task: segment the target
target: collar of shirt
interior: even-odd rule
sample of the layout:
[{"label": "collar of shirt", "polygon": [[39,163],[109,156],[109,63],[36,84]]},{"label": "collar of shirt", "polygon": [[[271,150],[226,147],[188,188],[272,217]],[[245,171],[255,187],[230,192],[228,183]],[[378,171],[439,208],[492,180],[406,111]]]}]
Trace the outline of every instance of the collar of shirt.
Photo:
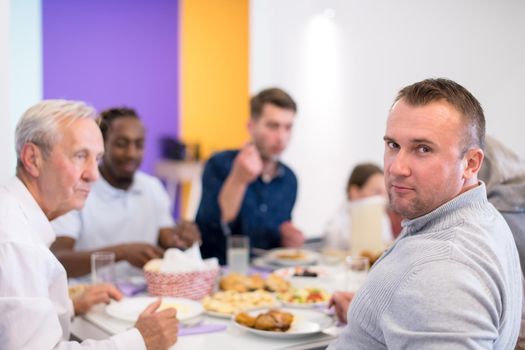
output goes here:
[{"label": "collar of shirt", "polygon": [[264,176],[264,174],[260,174],[259,178],[263,183],[267,184],[271,182],[275,179],[278,178],[282,178],[285,174],[285,169],[283,165],[280,161],[278,161],[276,171],[274,176],[270,178]]},{"label": "collar of shirt", "polygon": [[92,185],[99,187],[99,193],[106,198],[110,199],[119,198],[125,197],[131,195],[138,195],[142,194],[142,191],[137,183],[135,176],[130,187],[126,190],[114,187],[102,176]]},{"label": "collar of shirt", "polygon": [[56,237],[47,217],[25,185],[18,177],[14,176],[6,186],[9,192],[21,203],[23,212],[30,224],[39,235],[43,243],[48,247],[52,244]]},{"label": "collar of shirt", "polygon": [[431,225],[437,230],[444,230],[457,224],[459,220],[464,220],[459,209],[460,209],[470,206],[474,206],[482,210],[486,210],[488,202],[485,184],[481,181],[479,181],[479,185],[457,196],[429,213],[414,219],[401,221],[403,229],[402,236],[416,234],[426,226]]}]

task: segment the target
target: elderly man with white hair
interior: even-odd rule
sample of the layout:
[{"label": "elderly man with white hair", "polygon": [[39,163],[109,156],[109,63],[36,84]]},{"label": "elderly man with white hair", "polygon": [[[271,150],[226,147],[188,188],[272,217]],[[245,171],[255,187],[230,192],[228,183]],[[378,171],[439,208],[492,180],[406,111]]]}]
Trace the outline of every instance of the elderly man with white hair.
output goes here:
[{"label": "elderly man with white hair", "polygon": [[68,296],[67,279],[65,270],[48,248],[56,237],[49,221],[73,209],[81,209],[90,191],[91,185],[99,176],[97,164],[103,153],[102,135],[94,119],[96,115],[94,109],[81,102],[58,100],[46,100],[32,107],[23,115],[16,128],[16,143],[17,163],[16,174],[0,191],[0,347],[7,350],[14,349],[167,349],[176,342],[178,329],[176,310],[172,308],[157,312],[161,300],[150,305],[140,316],[134,328],[103,341],[69,342],[70,324],[73,313],[73,305]]}]

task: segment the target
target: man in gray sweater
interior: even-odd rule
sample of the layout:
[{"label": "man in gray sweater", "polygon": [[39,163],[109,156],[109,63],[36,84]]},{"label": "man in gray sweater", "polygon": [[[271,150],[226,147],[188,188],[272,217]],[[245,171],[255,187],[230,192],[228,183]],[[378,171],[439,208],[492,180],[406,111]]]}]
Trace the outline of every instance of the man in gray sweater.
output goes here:
[{"label": "man in gray sweater", "polygon": [[366,282],[354,297],[348,313],[348,324],[340,336],[328,349],[513,349],[518,335],[522,300],[521,273],[517,251],[510,229],[501,215],[487,200],[485,184],[479,181],[477,175],[483,162],[485,125],[483,111],[478,101],[464,88],[455,82],[444,79],[428,79],[403,88],[398,94],[389,114],[385,137],[384,167],[386,184],[392,209],[403,217],[403,232],[393,246],[386,251],[371,271]]}]

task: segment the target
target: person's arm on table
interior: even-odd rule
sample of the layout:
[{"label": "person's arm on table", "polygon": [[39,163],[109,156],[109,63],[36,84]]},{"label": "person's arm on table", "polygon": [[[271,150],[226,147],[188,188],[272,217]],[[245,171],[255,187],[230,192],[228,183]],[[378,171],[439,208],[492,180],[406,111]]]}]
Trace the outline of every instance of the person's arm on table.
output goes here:
[{"label": "person's arm on table", "polygon": [[137,267],[142,268],[149,260],[162,257],[164,252],[162,248],[146,243],[130,243],[98,248],[97,250],[81,251],[74,251],[75,240],[70,237],[63,236],[57,237],[50,248],[57,258],[63,265],[66,270],[69,277],[78,277],[88,274],[91,270],[91,254],[97,251],[105,251],[115,253],[116,261],[126,260],[131,264]]},{"label": "person's arm on table", "polygon": [[95,305],[102,303],[108,304],[112,300],[118,301],[122,299],[122,293],[114,286],[110,284],[103,284],[87,285],[81,294],[76,297],[72,298],[74,310],[76,316],[81,315],[86,313]]},{"label": "person's arm on table", "polygon": [[66,295],[60,295],[60,283],[66,289],[66,281],[56,281],[50,285],[49,276],[61,277],[57,275],[56,265],[50,263],[50,253],[47,248],[37,249],[23,245],[9,244],[0,245],[0,281],[9,281],[9,283],[3,283],[0,289],[0,340],[1,348],[7,350],[35,349],[80,350],[142,350],[146,349],[143,338],[138,329],[134,328],[105,340],[97,341],[87,340],[82,343],[67,341],[71,311],[67,306],[69,302]]},{"label": "person's arm on table", "polygon": [[157,312],[157,310],[160,306],[162,302],[160,298],[148,306],[140,315],[135,325],[141,334],[148,350],[158,349],[162,350],[170,348],[177,340],[179,322],[176,317],[177,312],[176,309],[171,307],[162,311]]},{"label": "person's arm on table", "polygon": [[303,233],[290,221],[286,221],[279,226],[279,229],[281,237],[281,246],[286,247],[295,248],[303,246],[305,239]]},{"label": "person's arm on table", "polygon": [[347,315],[350,304],[354,296],[353,292],[342,291],[338,291],[333,294],[329,301],[328,308],[334,307],[339,322],[347,324]]},{"label": "person's arm on table", "polygon": [[195,242],[199,242],[201,239],[200,231],[195,223],[188,221],[180,221],[175,227],[171,227],[161,228],[159,231],[159,244],[162,248],[167,249],[172,247],[182,249],[186,249],[192,246]]},{"label": "person's arm on table", "polygon": [[[170,308],[161,311],[157,311],[161,304],[161,298],[152,303],[140,314],[135,327],[121,334],[118,334],[110,338],[111,342],[115,343],[117,349],[125,350],[135,348],[139,345],[143,345],[139,349],[154,350],[167,350],[176,343],[178,332],[178,321],[176,317],[176,309]],[[96,350],[101,349],[100,342],[96,342],[87,340],[80,344],[83,349],[92,344]],[[58,345],[57,349],[62,349],[62,344]],[[70,349],[68,346],[63,349]]]}]

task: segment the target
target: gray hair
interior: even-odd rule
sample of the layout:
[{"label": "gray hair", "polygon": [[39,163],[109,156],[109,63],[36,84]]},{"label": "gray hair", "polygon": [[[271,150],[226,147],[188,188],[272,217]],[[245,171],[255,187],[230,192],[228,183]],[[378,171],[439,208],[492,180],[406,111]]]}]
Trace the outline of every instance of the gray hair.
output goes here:
[{"label": "gray hair", "polygon": [[32,143],[38,146],[42,151],[44,157],[48,157],[54,145],[59,141],[61,136],[60,126],[63,122],[65,127],[67,127],[76,120],[83,119],[96,119],[97,114],[94,108],[80,101],[57,100],[45,100],[31,107],[23,114],[16,127],[15,134],[15,147],[17,158],[17,167],[20,167],[21,163],[20,157],[23,146],[27,143]]}]

